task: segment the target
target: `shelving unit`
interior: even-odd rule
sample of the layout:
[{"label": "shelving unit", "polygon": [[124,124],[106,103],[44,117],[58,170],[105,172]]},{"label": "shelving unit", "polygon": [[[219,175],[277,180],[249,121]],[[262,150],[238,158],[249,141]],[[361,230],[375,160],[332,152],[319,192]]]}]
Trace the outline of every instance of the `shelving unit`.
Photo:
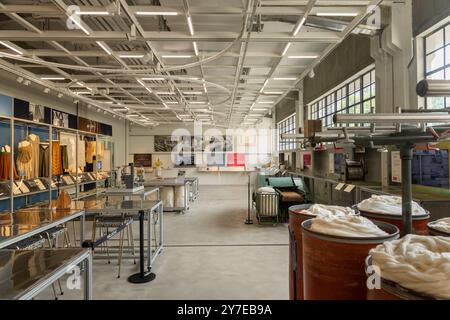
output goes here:
[{"label": "shelving unit", "polygon": [[[42,177],[39,171],[38,176],[30,179],[17,178],[0,180],[0,212],[6,212],[29,206],[36,205],[56,199],[59,191],[64,190],[68,192],[74,200],[82,199],[91,196],[97,195],[103,192],[104,188],[110,185],[111,170],[113,166],[113,157],[114,143],[111,136],[82,130],[54,125],[52,120],[48,121],[48,113],[53,117],[53,111],[60,112],[54,109],[45,108],[46,117],[45,122],[34,121],[15,117],[15,100],[20,101],[21,107],[28,102],[0,94],[0,146],[11,145],[10,160],[10,172],[9,177],[13,177],[13,165],[17,168],[18,143],[25,140],[30,133],[38,136],[41,143],[48,143],[49,163],[48,174]],[[58,181],[58,176],[53,174],[52,147],[55,142],[60,140],[63,135],[66,140],[72,138],[69,159],[72,164],[71,168],[67,168]],[[91,141],[95,141],[95,148],[92,155],[94,160],[90,165],[81,163],[78,158],[80,145],[77,141],[88,136]],[[107,164],[103,158],[99,161],[99,149],[108,150],[109,155]],[[77,128],[79,120],[77,116],[70,115],[72,123],[75,116]],[[24,185],[23,190],[18,192],[17,183]],[[80,171],[81,166],[85,172]],[[108,171],[103,170],[105,167]],[[11,190],[15,190],[16,194]]]}]

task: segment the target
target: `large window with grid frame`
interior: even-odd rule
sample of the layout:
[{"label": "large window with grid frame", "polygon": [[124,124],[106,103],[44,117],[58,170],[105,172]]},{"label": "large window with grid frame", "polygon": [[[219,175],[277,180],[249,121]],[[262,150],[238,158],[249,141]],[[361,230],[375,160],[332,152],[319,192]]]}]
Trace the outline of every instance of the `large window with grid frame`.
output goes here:
[{"label": "large window with grid frame", "polygon": [[296,149],[296,143],[295,139],[282,139],[281,135],[284,134],[295,134],[296,132],[296,115],[295,113],[290,116],[279,122],[277,128],[278,126],[279,137],[278,141],[279,145],[279,150],[280,152],[289,150],[293,150]]},{"label": "large window with grid frame", "polygon": [[[424,49],[425,59],[424,63],[425,71],[425,75],[427,79],[440,80],[450,80],[450,23],[432,32],[424,38]],[[450,97],[428,97],[426,100],[426,107],[431,109],[450,108]]]},{"label": "large window with grid frame", "polygon": [[[333,115],[342,113],[351,114],[357,114],[370,113],[373,107],[375,109],[375,97],[376,93],[375,82],[375,70],[374,68],[352,79],[346,84],[341,86],[336,90],[326,95],[310,105],[309,111],[310,109],[309,119],[317,120],[318,119],[322,120],[324,127],[337,126],[333,124]],[[349,124],[349,126],[353,126],[357,125],[361,126],[365,124]],[[344,126],[346,124],[340,124],[340,126]]]}]

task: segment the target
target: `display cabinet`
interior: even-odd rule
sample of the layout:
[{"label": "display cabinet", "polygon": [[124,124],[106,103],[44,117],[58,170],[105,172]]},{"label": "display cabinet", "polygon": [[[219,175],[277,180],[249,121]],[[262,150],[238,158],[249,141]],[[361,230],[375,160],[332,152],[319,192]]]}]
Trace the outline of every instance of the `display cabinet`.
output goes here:
[{"label": "display cabinet", "polygon": [[[6,212],[47,202],[56,199],[61,191],[65,190],[71,195],[72,199],[80,199],[99,194],[110,184],[111,171],[114,165],[113,159],[114,145],[111,136],[104,135],[97,131],[98,127],[91,130],[92,125],[82,126],[83,130],[78,129],[78,117],[50,108],[33,104],[23,100],[10,97],[0,94],[0,212]],[[108,129],[106,133],[112,132],[109,125],[102,125]],[[89,132],[85,131],[89,127]]]}]

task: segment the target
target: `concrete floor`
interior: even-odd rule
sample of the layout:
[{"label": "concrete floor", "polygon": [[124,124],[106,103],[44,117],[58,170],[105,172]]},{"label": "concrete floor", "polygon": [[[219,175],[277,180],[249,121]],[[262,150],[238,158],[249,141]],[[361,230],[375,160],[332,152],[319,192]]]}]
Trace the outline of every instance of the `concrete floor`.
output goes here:
[{"label": "concrete floor", "polygon": [[[200,196],[185,215],[174,213],[164,213],[164,240],[165,248],[154,264],[153,271],[157,276],[153,282],[138,285],[127,283],[127,276],[138,271],[132,260],[124,260],[122,270],[122,277],[117,279],[117,268],[114,259],[110,265],[104,260],[94,260],[93,289],[94,299],[288,299],[288,238],[287,225],[274,226],[270,225],[263,226],[256,224],[244,225],[247,209],[246,186],[201,186]],[[81,297],[80,290],[67,290],[59,299],[73,299]],[[46,290],[37,298],[44,299],[53,299],[52,290]]]}]

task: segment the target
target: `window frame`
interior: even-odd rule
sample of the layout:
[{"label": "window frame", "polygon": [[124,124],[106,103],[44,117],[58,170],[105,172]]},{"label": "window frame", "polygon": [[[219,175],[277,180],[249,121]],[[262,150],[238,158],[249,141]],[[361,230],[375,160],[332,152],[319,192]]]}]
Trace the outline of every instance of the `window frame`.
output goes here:
[{"label": "window frame", "polygon": [[[450,80],[450,71],[448,77],[446,71],[446,70],[450,70],[450,60],[446,58],[450,57],[450,21],[423,36],[423,73],[425,79],[432,79],[432,76],[437,74],[441,72],[443,73],[443,79]],[[441,50],[443,50],[443,64],[437,68],[428,72],[427,68],[427,58],[432,55],[436,53]],[[442,30],[442,46],[434,49],[427,53],[427,39],[428,39]],[[431,105],[431,100],[436,100],[443,99],[441,108],[446,108],[450,107],[450,97],[426,97],[424,100],[426,110],[429,109]]]},{"label": "window frame", "polygon": [[[371,113],[372,107],[376,107],[376,82],[375,67],[371,66],[367,69],[366,69],[345,81],[334,89],[310,103],[308,111],[308,118],[314,120],[322,120],[323,124],[323,127],[338,126],[346,126],[346,124],[333,124],[332,119],[333,115],[342,113],[346,114],[353,113],[358,114]],[[369,83],[364,85],[364,78],[369,74]],[[369,91],[369,96],[365,98],[364,93],[367,88]],[[364,105],[367,103],[370,104],[369,110],[365,110]],[[364,126],[364,124],[356,124],[358,126]],[[351,126],[355,126],[355,124],[348,124]],[[332,104],[328,103],[330,100]],[[331,104],[332,107],[328,108]]]},{"label": "window frame", "polygon": [[278,133],[278,152],[284,152],[288,151],[295,150],[297,146],[296,139],[282,139],[281,136],[283,134],[295,134],[297,129],[296,122],[296,112],[287,117],[277,123]]}]

